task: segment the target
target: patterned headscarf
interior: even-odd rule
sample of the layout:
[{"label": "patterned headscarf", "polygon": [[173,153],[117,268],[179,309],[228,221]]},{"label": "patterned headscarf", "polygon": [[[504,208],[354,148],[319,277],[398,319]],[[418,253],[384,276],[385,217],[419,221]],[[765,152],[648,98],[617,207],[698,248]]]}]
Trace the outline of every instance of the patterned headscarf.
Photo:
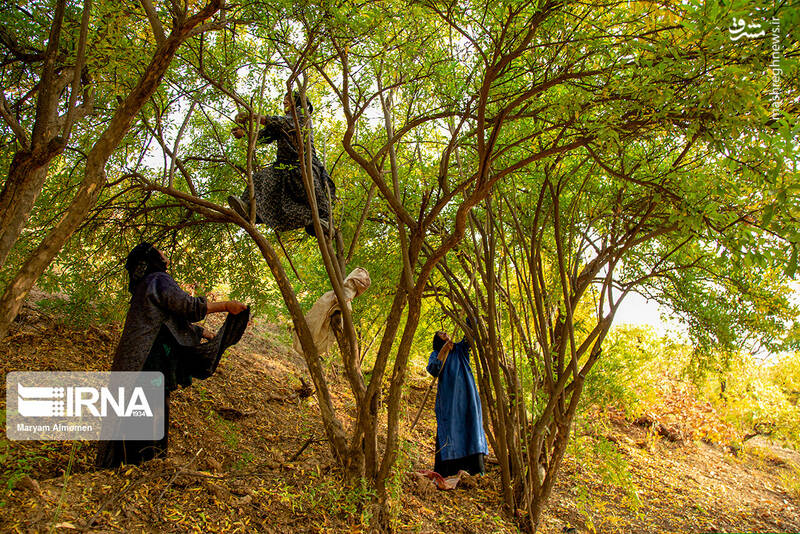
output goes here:
[{"label": "patterned headscarf", "polygon": [[162,256],[156,248],[150,242],[142,242],[131,250],[126,259],[125,268],[128,272],[129,276],[129,292],[133,293],[135,286],[149,274],[156,272],[166,272],[167,266]]}]

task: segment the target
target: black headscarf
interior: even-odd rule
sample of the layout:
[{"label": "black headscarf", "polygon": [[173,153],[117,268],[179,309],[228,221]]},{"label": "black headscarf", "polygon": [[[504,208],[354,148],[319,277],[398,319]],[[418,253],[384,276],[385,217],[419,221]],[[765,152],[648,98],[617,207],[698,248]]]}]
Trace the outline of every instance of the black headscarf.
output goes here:
[{"label": "black headscarf", "polygon": [[166,272],[167,265],[159,251],[150,242],[142,242],[131,250],[126,259],[125,268],[128,272],[129,276],[129,282],[128,289],[132,294],[136,285],[148,275],[155,272]]},{"label": "black headscarf", "polygon": [[[273,128],[267,127],[260,130],[257,142],[259,144],[267,144],[276,141],[280,138],[280,134]],[[302,94],[295,90],[292,95],[296,112],[300,118],[300,122],[305,124]],[[307,96],[305,100],[308,114],[311,115],[314,109],[310,100]],[[290,140],[293,145],[294,142],[294,134],[289,131],[284,133]],[[287,112],[287,116],[291,116],[291,112]]]},{"label": "black headscarf", "polygon": [[439,332],[438,332],[434,334],[432,345],[433,349],[435,352],[439,352],[444,346],[446,342],[447,341],[439,336]]},{"label": "black headscarf", "polygon": [[[294,104],[297,111],[300,114],[304,113],[302,96],[300,92],[294,90],[293,94]],[[309,98],[307,96],[305,99],[308,114],[313,113],[313,106]]]}]

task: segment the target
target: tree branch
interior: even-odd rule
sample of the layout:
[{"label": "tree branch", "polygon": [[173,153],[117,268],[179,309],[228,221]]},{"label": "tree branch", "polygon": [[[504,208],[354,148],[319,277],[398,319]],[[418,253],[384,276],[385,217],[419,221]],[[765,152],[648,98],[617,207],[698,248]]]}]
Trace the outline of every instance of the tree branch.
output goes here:
[{"label": "tree branch", "polygon": [[160,21],[151,1],[152,0],[139,0],[145,12],[150,23],[157,46],[160,46],[166,39],[166,37],[163,26]]}]

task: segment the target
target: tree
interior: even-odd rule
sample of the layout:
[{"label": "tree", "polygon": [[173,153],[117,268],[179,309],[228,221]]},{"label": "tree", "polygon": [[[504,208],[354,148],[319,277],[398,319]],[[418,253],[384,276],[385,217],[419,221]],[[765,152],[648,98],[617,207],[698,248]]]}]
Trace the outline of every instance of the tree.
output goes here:
[{"label": "tree", "polygon": [[[504,499],[510,510],[523,509],[525,528],[535,530],[559,470],[586,377],[603,353],[603,342],[622,299],[633,290],[646,293],[696,321],[698,334],[710,323],[719,327],[709,340],[736,344],[747,331],[770,343],[779,341],[779,325],[792,317],[777,295],[785,285],[775,269],[783,257],[791,258],[786,273],[793,276],[798,237],[796,229],[797,188],[792,177],[796,132],[786,119],[772,120],[760,72],[768,42],[753,40],[734,47],[721,27],[748,7],[743,3],[728,8],[619,2],[591,6],[546,0],[534,4],[461,2],[386,2],[301,9],[293,4],[252,2],[228,9],[225,32],[190,40],[163,82],[144,99],[133,142],[110,167],[114,178],[87,228],[110,234],[171,233],[175,242],[191,245],[189,234],[222,235],[214,252],[198,253],[210,269],[203,274],[260,296],[265,270],[250,258],[229,258],[231,275],[222,271],[223,251],[258,252],[264,258],[281,305],[288,309],[317,392],[322,422],[333,456],[350,479],[368,478],[383,502],[403,434],[402,411],[406,374],[421,323],[429,319],[437,296],[461,325],[464,311],[473,319],[477,364],[489,438],[501,466]],[[235,112],[264,113],[289,89],[313,95],[318,103],[314,136],[345,200],[336,210],[338,231],[323,232],[317,219],[315,240],[275,239],[253,223],[253,208],[247,221],[223,205],[228,194],[249,187],[258,164],[256,120],[247,124],[247,144],[236,145],[228,134]],[[353,312],[344,309],[338,347],[356,410],[338,412],[302,309],[329,286],[342,298],[343,275],[355,264],[383,274]],[[297,128],[306,192],[311,192],[308,141]],[[757,299],[763,314],[756,321],[743,312]],[[787,112],[798,88],[786,78]],[[768,274],[774,285],[747,280]],[[730,296],[747,292],[734,306]]]},{"label": "tree", "polygon": [[[146,0],[143,4],[158,44],[150,61],[137,83],[119,104],[105,129],[93,143],[84,163],[84,178],[65,214],[31,253],[7,286],[0,300],[0,338],[4,337],[11,322],[17,314],[28,292],[82,221],[99,196],[105,180],[105,165],[125,135],[138,112],[156,89],[179,47],[187,38],[210,28],[202,24],[221,8],[223,0],[213,0],[195,14],[173,5],[173,28],[167,37],[150,2]],[[0,199],[3,234],[0,240],[0,255],[4,261],[20,231],[46,176],[48,163],[65,149],[76,117],[90,111],[90,100],[85,97],[80,109],[76,104],[85,60],[84,55],[87,39],[91,2],[87,1],[84,6],[76,60],[69,68],[61,67],[61,83],[56,80],[56,61],[66,1],[60,0],[57,5],[46,51],[43,58],[44,64],[42,77],[34,88],[38,89],[33,131],[30,141],[19,122],[10,112],[4,98],[3,117],[9,124],[23,149],[15,156]],[[66,80],[72,79],[68,110],[61,116],[57,115],[60,92]],[[27,95],[17,102],[17,107],[22,106]],[[26,58],[33,62],[37,58]]]},{"label": "tree", "polygon": [[[603,343],[622,299],[632,291],[644,292],[704,325],[714,324],[724,337],[697,327],[695,334],[710,335],[714,343],[738,344],[749,338],[768,344],[780,341],[780,327],[798,313],[785,299],[786,279],[774,276],[795,247],[796,234],[786,226],[797,198],[789,193],[792,172],[776,154],[783,152],[780,131],[791,137],[787,123],[769,123],[769,101],[756,75],[741,66],[742,57],[719,45],[724,37],[707,32],[730,13],[699,14],[690,8],[679,14],[681,20],[693,20],[692,26],[670,24],[676,15],[657,7],[637,5],[642,17],[638,23],[616,15],[613,5],[607,5],[603,27],[543,23],[539,36],[545,65],[568,65],[572,53],[593,66],[591,74],[545,96],[530,118],[523,119],[518,131],[529,132],[539,123],[553,124],[564,107],[571,119],[558,136],[579,135],[588,142],[576,150],[516,169],[472,217],[472,237],[452,262],[440,263],[439,270],[453,310],[466,309],[478,329],[473,333],[478,354],[478,372],[492,446],[500,461],[507,504],[527,511],[527,527],[535,531],[558,472],[586,377],[603,353]],[[505,85],[506,97],[515,80],[547,75],[529,67],[516,70]],[[529,153],[512,145],[502,159],[518,162]],[[571,20],[584,20],[580,9],[563,8]],[[484,19],[459,24],[465,33]],[[754,54],[762,43],[749,45],[741,54]],[[775,188],[781,191],[781,208],[775,208]],[[723,83],[736,73],[736,88]],[[546,39],[566,35],[557,46]],[[679,59],[672,43],[680,43]],[[587,320],[586,307],[595,308]]]},{"label": "tree", "polygon": [[[0,38],[5,52],[6,81],[0,105],[3,120],[13,133],[20,149],[14,155],[0,197],[0,264],[5,262],[46,179],[50,162],[63,152],[68,143],[74,124],[93,110],[93,97],[92,84],[84,71],[86,60],[85,53],[89,26],[91,1],[84,3],[78,34],[62,40],[62,30],[65,17],[66,1],[58,1],[50,22],[36,5],[30,12],[18,6],[9,13],[9,24],[3,28]],[[45,50],[29,43],[37,38],[47,43]],[[66,112],[59,106],[69,85],[69,90],[66,96]],[[25,121],[33,125],[30,133],[22,126]],[[33,92],[36,96],[33,110],[29,103]],[[33,115],[20,121],[20,116],[27,113]],[[23,33],[22,39],[14,33],[16,29]],[[7,89],[13,101],[8,103],[6,93]],[[49,35],[44,32],[49,22]],[[41,63],[39,73],[34,69]],[[77,102],[80,94],[82,102]]]}]

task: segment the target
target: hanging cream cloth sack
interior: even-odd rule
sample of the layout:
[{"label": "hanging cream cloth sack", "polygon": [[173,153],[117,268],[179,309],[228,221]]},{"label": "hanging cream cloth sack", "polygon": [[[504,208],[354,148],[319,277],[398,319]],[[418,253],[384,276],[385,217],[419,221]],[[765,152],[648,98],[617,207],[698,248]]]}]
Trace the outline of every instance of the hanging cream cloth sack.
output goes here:
[{"label": "hanging cream cloth sack", "polygon": [[[335,292],[332,290],[327,292],[315,302],[311,309],[305,316],[306,321],[308,325],[319,354],[324,354],[336,340],[331,327],[331,318],[333,314],[341,309]],[[344,290],[347,307],[351,309],[351,301],[356,297],[362,294],[372,283],[368,272],[365,268],[358,267],[351,272],[344,281]],[[295,331],[293,341],[293,348],[302,355],[303,350],[298,336]]]}]

